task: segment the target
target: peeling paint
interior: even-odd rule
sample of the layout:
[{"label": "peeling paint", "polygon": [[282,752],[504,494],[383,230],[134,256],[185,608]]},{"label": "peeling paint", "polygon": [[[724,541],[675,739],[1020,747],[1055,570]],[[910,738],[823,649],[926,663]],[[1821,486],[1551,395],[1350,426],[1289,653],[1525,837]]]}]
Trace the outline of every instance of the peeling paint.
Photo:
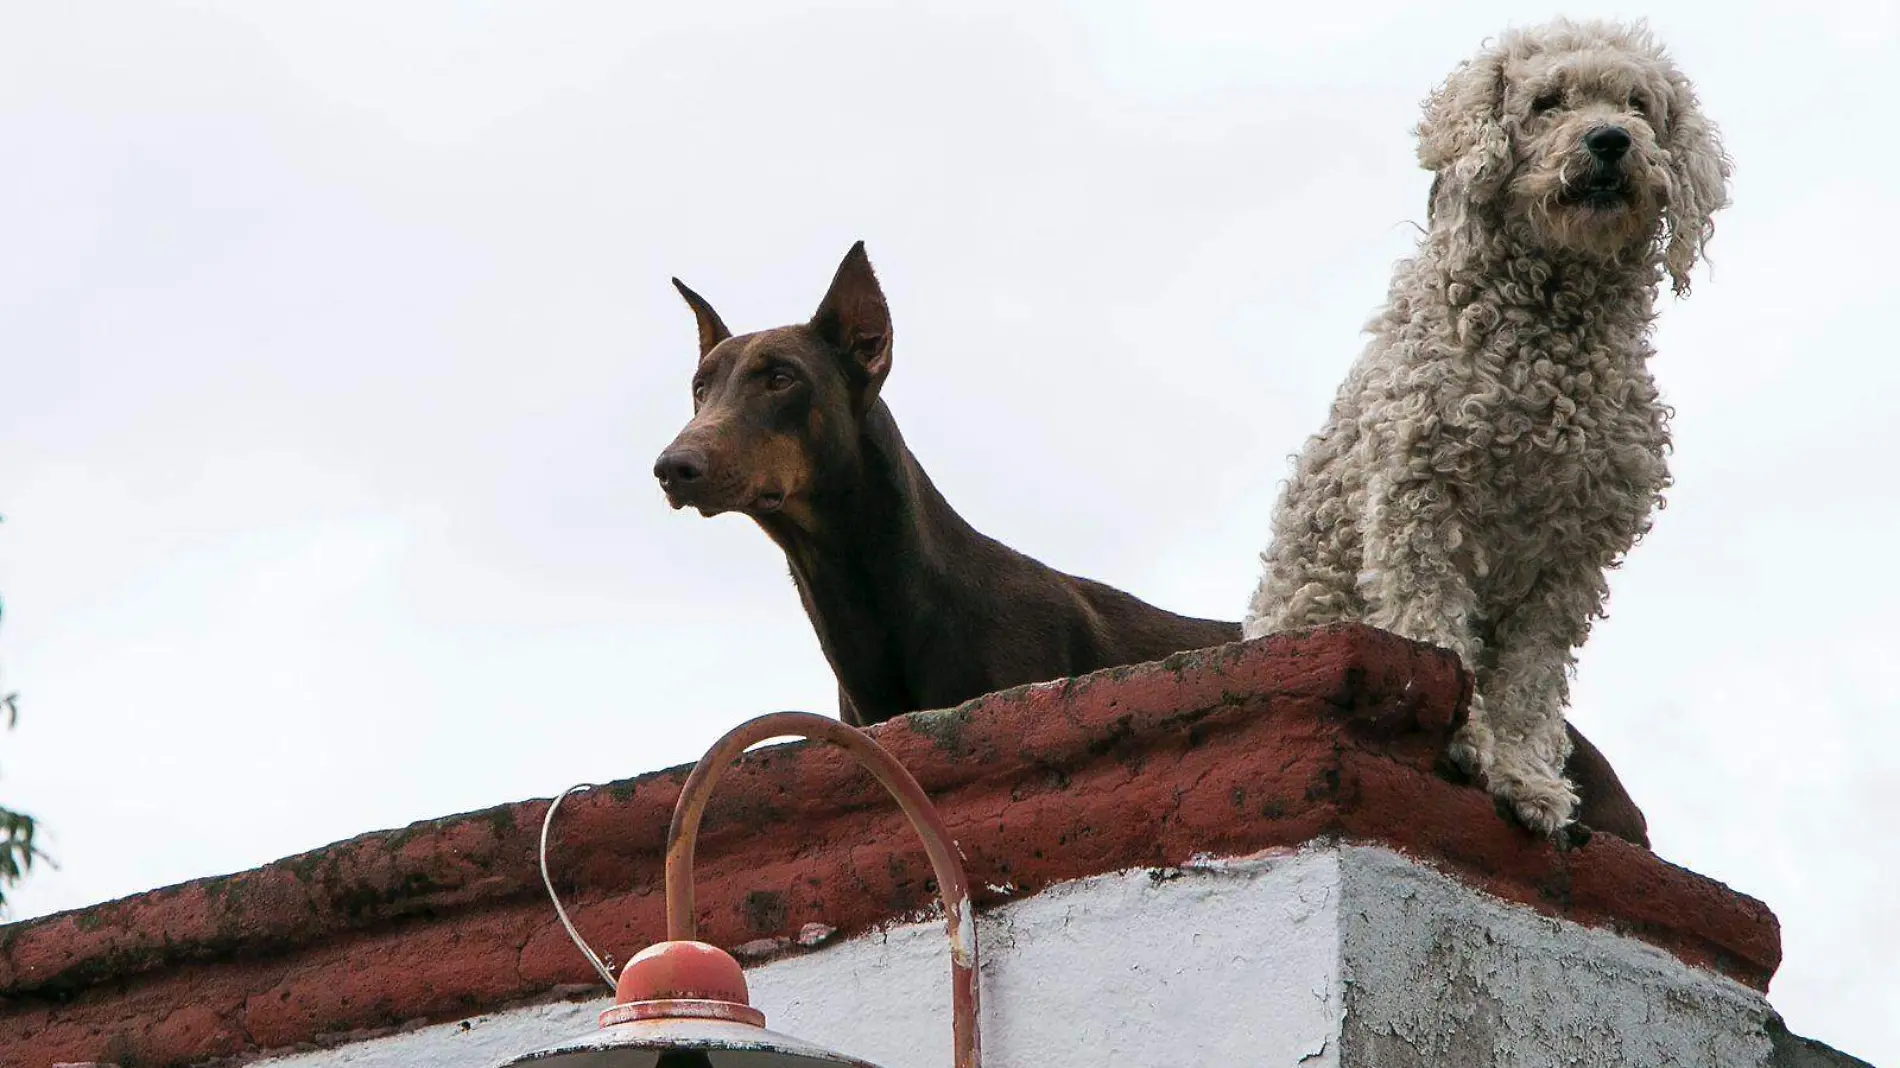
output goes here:
[{"label": "peeling paint", "polygon": [[836,927],[814,922],[803,925],[800,929],[796,938],[797,944],[804,947],[813,947],[828,941],[836,932]]},{"label": "peeling paint", "polygon": [[959,902],[957,921],[949,926],[950,949],[955,966],[965,968],[972,967],[977,957],[977,927],[970,902],[967,897]]}]

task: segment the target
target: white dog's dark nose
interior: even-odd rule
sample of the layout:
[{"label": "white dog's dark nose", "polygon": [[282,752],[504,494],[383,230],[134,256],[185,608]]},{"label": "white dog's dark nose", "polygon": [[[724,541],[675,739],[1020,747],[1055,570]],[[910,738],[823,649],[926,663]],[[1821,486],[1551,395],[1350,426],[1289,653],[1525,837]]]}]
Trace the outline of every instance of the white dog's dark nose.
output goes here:
[{"label": "white dog's dark nose", "polygon": [[1631,139],[1627,131],[1619,126],[1603,126],[1592,130],[1584,136],[1583,141],[1586,148],[1596,157],[1606,163],[1617,161],[1626,153],[1631,144]]}]

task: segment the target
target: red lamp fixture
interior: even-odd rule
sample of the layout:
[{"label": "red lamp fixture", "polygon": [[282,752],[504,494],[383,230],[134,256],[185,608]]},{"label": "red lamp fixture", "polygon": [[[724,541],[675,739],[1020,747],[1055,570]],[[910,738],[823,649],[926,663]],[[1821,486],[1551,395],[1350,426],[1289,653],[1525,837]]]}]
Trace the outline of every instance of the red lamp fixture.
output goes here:
[{"label": "red lamp fixture", "polygon": [[[758,717],[735,728],[713,745],[692,771],[676,804],[669,832],[665,872],[668,940],[649,947],[628,961],[615,982],[615,1004],[601,1013],[597,1031],[511,1059],[499,1068],[816,1068],[840,1065],[871,1068],[875,1065],[766,1029],[764,1014],[751,1006],[743,970],[725,950],[697,941],[692,870],[696,838],[704,810],[719,776],[746,748],[772,738],[794,736],[831,742],[847,751],[890,791],[921,837],[941,892],[951,956],[954,1068],[980,1068],[978,953],[966,878],[960,856],[937,811],[910,772],[866,733],[830,718],[799,712],[781,712]],[[575,935],[577,943],[606,977],[608,971]]]}]

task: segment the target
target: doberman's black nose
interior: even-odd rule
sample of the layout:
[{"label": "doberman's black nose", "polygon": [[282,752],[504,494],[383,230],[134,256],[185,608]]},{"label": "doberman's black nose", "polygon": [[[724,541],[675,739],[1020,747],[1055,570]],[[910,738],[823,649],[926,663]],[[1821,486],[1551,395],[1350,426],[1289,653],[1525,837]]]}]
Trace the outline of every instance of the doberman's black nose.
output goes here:
[{"label": "doberman's black nose", "polygon": [[1597,158],[1606,163],[1616,162],[1625,154],[1631,145],[1631,139],[1627,131],[1619,126],[1604,126],[1593,129],[1583,137],[1585,147]]},{"label": "doberman's black nose", "polygon": [[677,449],[667,451],[660,456],[654,467],[654,475],[665,486],[685,485],[696,481],[705,475],[708,465],[706,456],[702,452],[692,449]]}]

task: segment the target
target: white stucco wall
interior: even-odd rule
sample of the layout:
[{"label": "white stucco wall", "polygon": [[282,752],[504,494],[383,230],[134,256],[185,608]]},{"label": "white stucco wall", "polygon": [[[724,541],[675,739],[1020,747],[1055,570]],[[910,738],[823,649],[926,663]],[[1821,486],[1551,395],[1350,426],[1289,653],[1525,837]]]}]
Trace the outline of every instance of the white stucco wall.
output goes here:
[{"label": "white stucco wall", "polygon": [[1347,1066],[1483,1065],[1489,1068],[1546,1068],[1557,1065],[1667,1066],[1689,1068],[1765,1065],[1772,1063],[1772,1044],[1766,1029],[1772,1011],[1757,991],[1691,967],[1645,943],[1544,916],[1472,891],[1453,880],[1385,850],[1348,846],[1342,857],[1342,950],[1348,1017],[1342,1038]]},{"label": "white stucco wall", "polygon": [[[1385,849],[1319,847],[1262,859],[1208,862],[1169,872],[1134,871],[1072,882],[982,915],[984,1059],[992,1066],[1200,1065],[1323,1068],[1457,1064],[1739,1066],[1768,1064],[1767,1004],[1753,992],[1632,941],[1503,904]],[[904,925],[752,969],[747,978],[771,1028],[894,1068],[949,1068],[948,947],[938,922]],[[263,1062],[276,1068],[483,1068],[591,1027],[603,1001],[539,1006]],[[623,958],[639,947],[611,947]]]}]

